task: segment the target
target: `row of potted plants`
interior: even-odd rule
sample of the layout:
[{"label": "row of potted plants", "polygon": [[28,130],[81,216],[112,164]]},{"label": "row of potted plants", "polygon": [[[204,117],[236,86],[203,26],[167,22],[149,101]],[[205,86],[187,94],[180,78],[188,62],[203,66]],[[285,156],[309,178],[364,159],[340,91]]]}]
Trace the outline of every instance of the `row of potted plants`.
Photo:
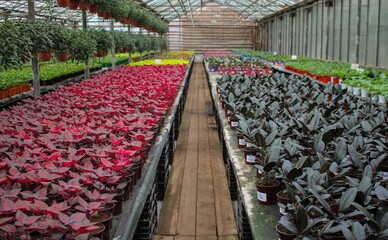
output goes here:
[{"label": "row of potted plants", "polygon": [[237,73],[242,70],[251,71],[262,70],[266,67],[265,66],[261,60],[257,58],[235,57],[208,57],[210,58],[206,58],[206,60],[209,64],[209,68],[211,72],[219,71],[221,75],[226,70],[231,70],[228,72],[232,72],[232,71]]},{"label": "row of potted plants", "polygon": [[0,239],[87,239],[91,237],[98,239],[108,239],[112,222],[112,216],[120,213],[122,209],[122,201],[128,199],[133,187],[142,174],[142,169],[150,148],[154,142],[163,124],[164,118],[172,105],[179,89],[186,70],[186,65],[134,66],[121,67],[93,78],[67,86],[63,86],[41,98],[24,100],[22,104],[0,113]]},{"label": "row of potted plants", "polygon": [[68,57],[73,60],[84,61],[94,54],[98,57],[105,56],[111,49],[114,43],[118,52],[126,52],[133,53],[137,51],[142,52],[146,50],[159,50],[167,48],[167,40],[163,38],[143,35],[133,35],[127,32],[112,32],[101,29],[93,29],[86,32],[79,30],[72,30],[56,23],[39,21],[31,22],[22,20],[18,21],[5,20],[0,26],[1,37],[0,38],[0,70],[19,67],[30,60],[31,53],[35,52],[39,53],[39,56],[42,61],[50,61],[52,57],[52,52],[54,52],[58,61],[63,62],[67,61]]},{"label": "row of potted plants", "polygon": [[160,34],[166,33],[168,30],[168,24],[163,21],[159,19],[153,14],[146,9],[142,8],[136,3],[130,1],[118,0],[57,0],[58,5],[61,7],[66,7],[73,10],[77,10],[78,8],[81,10],[88,10],[92,13],[96,13],[100,17],[107,19],[113,18],[120,22],[124,24],[132,24],[137,27],[141,27],[149,31],[156,32]]},{"label": "row of potted plants", "polygon": [[158,59],[166,59],[164,60],[171,59],[182,59],[188,61],[190,61],[193,55],[194,55],[194,51],[176,51],[174,52],[166,52],[156,57]]},{"label": "row of potted plants", "polygon": [[386,98],[388,95],[388,86],[386,78],[388,71],[376,68],[358,66],[358,69],[352,69],[350,63],[346,63],[330,61],[325,61],[306,57],[298,56],[293,59],[292,55],[279,54],[275,55],[270,52],[265,52],[249,50],[234,50],[235,52],[257,57],[271,61],[282,61],[286,69],[303,75],[307,75],[314,78],[324,83],[332,82],[336,84],[341,82],[342,79],[345,84],[357,88],[355,92],[357,95],[361,95],[363,88],[365,96],[370,94],[375,95],[380,95],[384,105],[386,102]]},{"label": "row of potted plants", "polygon": [[[13,95],[27,91],[31,90],[32,73],[32,69],[30,65],[26,65],[22,68],[18,69],[10,69],[0,72],[0,99],[4,99]],[[67,62],[65,63],[59,63],[41,64],[40,69],[39,76],[42,83],[46,81],[62,77],[62,76],[67,77],[73,73],[77,73],[84,70],[84,64],[77,62]],[[95,68],[99,68],[101,65],[95,61],[90,64],[91,69]],[[19,90],[14,89],[19,87]]]},{"label": "row of potted plants", "polygon": [[189,61],[188,61],[181,59],[171,60],[173,59],[162,60],[161,59],[159,63],[158,60],[153,59],[151,60],[146,60],[135,62],[130,63],[129,65],[132,66],[136,66],[153,65],[188,65]]},{"label": "row of potted plants", "polygon": [[217,91],[229,123],[232,129],[236,129],[236,139],[239,147],[244,149],[245,163],[256,167],[258,179],[256,186],[258,202],[262,204],[273,204],[278,202],[281,218],[276,228],[280,239],[383,239],[388,236],[388,195],[387,184],[388,180],[387,107],[374,105],[368,97],[366,102],[354,96],[344,94],[345,90],[338,85],[321,85],[306,77],[292,76],[277,73],[272,75],[252,76],[226,74],[217,80]]}]

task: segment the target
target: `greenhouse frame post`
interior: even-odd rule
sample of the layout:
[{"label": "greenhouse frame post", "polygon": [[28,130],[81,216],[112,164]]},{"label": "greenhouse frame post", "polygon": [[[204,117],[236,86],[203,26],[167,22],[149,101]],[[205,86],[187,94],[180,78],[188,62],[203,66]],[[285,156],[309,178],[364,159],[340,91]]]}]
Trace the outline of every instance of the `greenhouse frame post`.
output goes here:
[{"label": "greenhouse frame post", "polygon": [[[115,50],[115,41],[113,41],[112,48],[111,47],[112,63],[112,68],[113,70],[116,66]],[[113,38],[114,38],[114,19],[110,19],[110,26]]]},{"label": "greenhouse frame post", "polygon": [[358,0],[357,6],[357,10],[356,27],[356,41],[355,54],[355,58],[354,63],[359,63],[360,47],[360,27],[361,9],[362,5],[361,0]]},{"label": "greenhouse frame post", "polygon": [[[86,34],[87,32],[87,15],[86,10],[82,10],[82,14],[83,30]],[[89,58],[85,60],[85,78],[88,79],[90,78],[90,73],[89,62]]]},{"label": "greenhouse frame post", "polygon": [[[131,24],[128,24],[128,34],[131,34]],[[131,51],[128,52],[129,56],[129,63],[133,62],[132,61],[131,55]]]},{"label": "greenhouse frame post", "polygon": [[[42,96],[41,95],[40,88],[39,69],[38,60],[38,55],[36,51],[35,51],[31,53],[32,57],[32,62],[33,82],[33,94],[38,97]],[[35,21],[35,0],[28,0],[28,20],[31,21]]]}]

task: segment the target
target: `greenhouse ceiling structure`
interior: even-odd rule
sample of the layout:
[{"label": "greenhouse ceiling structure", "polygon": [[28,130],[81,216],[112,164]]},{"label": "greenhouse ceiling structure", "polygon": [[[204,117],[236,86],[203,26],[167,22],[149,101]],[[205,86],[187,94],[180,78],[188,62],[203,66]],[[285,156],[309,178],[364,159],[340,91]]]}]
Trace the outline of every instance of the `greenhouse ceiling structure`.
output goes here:
[{"label": "greenhouse ceiling structure", "polygon": [[[253,19],[258,19],[280,10],[297,2],[300,0],[227,0],[223,1],[195,0],[142,0],[136,0],[140,5],[152,11],[162,19],[170,22],[176,19],[182,18],[186,15],[194,16],[197,13],[203,11],[205,6],[210,3],[215,3],[221,6],[222,9],[229,9],[242,17]],[[58,7],[55,0],[35,0],[36,8],[36,12],[37,16],[46,17],[52,16],[55,19],[62,19],[72,21],[76,21],[81,19],[81,12]],[[0,1],[0,10],[3,14],[8,12],[13,14],[22,16],[26,14],[28,10],[28,1],[24,0],[8,0],[6,1]],[[97,20],[98,18],[91,17],[92,20]]]}]

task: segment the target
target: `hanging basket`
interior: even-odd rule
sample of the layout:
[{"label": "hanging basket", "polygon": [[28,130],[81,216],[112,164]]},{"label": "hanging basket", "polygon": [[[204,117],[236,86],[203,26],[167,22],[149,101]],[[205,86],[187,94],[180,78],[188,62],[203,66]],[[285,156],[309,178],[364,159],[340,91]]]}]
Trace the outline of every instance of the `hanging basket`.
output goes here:
[{"label": "hanging basket", "polygon": [[98,11],[97,13],[98,17],[104,17],[105,16],[105,12],[103,11]]},{"label": "hanging basket", "polygon": [[68,51],[63,51],[65,52],[56,52],[56,57],[59,63],[60,62],[66,62],[68,58]]},{"label": "hanging basket", "polygon": [[61,7],[67,7],[68,5],[68,0],[57,0],[58,6]]},{"label": "hanging basket", "polygon": [[82,10],[88,10],[89,8],[89,6],[87,2],[85,2],[81,1],[80,3],[79,1],[79,9]]},{"label": "hanging basket", "polygon": [[108,50],[97,50],[94,54],[95,57],[104,57],[108,55]]},{"label": "hanging basket", "polygon": [[68,8],[72,10],[77,10],[79,6],[80,0],[69,0],[68,4]]},{"label": "hanging basket", "polygon": [[98,7],[95,5],[90,5],[89,8],[90,13],[98,13]]},{"label": "hanging basket", "polygon": [[39,51],[38,56],[41,60],[41,61],[46,62],[50,61],[52,57],[52,53],[51,51],[47,51],[45,52],[40,52]]}]

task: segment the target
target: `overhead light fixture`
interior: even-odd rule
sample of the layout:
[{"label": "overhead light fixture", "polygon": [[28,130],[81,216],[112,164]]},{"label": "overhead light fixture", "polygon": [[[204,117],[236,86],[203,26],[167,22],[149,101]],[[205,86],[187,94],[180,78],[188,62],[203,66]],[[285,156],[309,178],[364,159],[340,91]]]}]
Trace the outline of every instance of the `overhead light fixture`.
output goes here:
[{"label": "overhead light fixture", "polygon": [[211,23],[216,23],[216,21],[214,20],[212,20]]},{"label": "overhead light fixture", "polygon": [[220,6],[221,9],[227,9],[229,7],[227,6]]},{"label": "overhead light fixture", "polygon": [[217,14],[215,15],[213,16],[217,18],[221,17],[222,16]]}]

